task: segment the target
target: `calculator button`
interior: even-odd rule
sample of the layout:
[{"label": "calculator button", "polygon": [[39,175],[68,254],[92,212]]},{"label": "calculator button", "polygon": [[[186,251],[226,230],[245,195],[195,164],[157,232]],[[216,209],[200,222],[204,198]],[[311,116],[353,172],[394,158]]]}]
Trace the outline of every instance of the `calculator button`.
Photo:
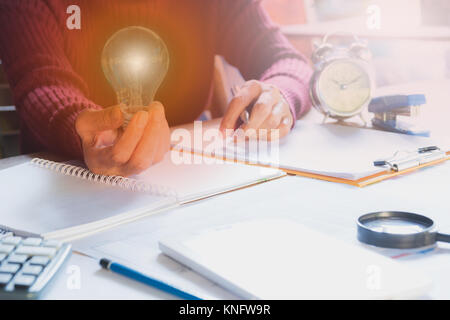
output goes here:
[{"label": "calculator button", "polygon": [[4,244],[0,244],[0,253],[3,253],[8,254],[13,250],[15,246],[14,245]]},{"label": "calculator button", "polygon": [[17,264],[13,264],[5,263],[0,266],[0,273],[16,273],[20,267],[21,266]]},{"label": "calculator button", "polygon": [[2,239],[1,242],[4,244],[18,245],[22,240],[22,238],[20,237],[14,236],[10,236]]},{"label": "calculator button", "polygon": [[29,263],[33,265],[38,265],[45,266],[49,263],[50,259],[44,256],[33,256],[29,262]]},{"label": "calculator button", "polygon": [[0,287],[3,287],[7,285],[10,280],[11,280],[12,276],[11,274],[1,274],[0,272]]},{"label": "calculator button", "polygon": [[52,257],[56,254],[56,249],[52,248],[42,247],[29,246],[21,245],[16,249],[16,254],[23,254],[33,256],[46,256],[51,258]]},{"label": "calculator button", "polygon": [[25,265],[21,271],[24,274],[35,275],[39,275],[41,272],[43,268],[43,267],[36,265]]},{"label": "calculator button", "polygon": [[45,240],[44,242],[43,240],[42,246],[45,247],[52,247],[58,249],[62,246],[62,242],[55,240]]},{"label": "calculator button", "polygon": [[24,275],[20,274],[14,278],[14,283],[16,287],[30,287],[34,282],[36,278],[35,276],[29,275]]},{"label": "calculator button", "polygon": [[3,253],[0,253],[0,262],[4,260],[5,259],[7,255]]},{"label": "calculator button", "polygon": [[0,239],[7,237],[13,236],[13,233],[12,232],[8,232],[2,233],[0,231]]},{"label": "calculator button", "polygon": [[13,263],[17,263],[21,264],[25,263],[28,258],[28,256],[27,255],[17,254],[14,253],[10,255],[8,259],[8,262]]},{"label": "calculator button", "polygon": [[23,240],[22,244],[28,246],[39,246],[41,244],[42,240],[41,238],[36,238],[30,237]]}]

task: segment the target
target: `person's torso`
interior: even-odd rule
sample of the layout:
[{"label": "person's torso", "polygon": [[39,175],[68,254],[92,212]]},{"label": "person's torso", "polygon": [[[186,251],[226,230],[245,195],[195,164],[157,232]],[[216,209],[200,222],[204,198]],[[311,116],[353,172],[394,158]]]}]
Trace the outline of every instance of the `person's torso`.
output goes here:
[{"label": "person's torso", "polygon": [[[106,42],[116,31],[129,26],[141,26],[151,29],[161,37],[168,47],[170,58],[170,64],[168,73],[157,93],[155,99],[160,101],[165,105],[166,115],[170,125],[176,125],[196,119],[203,110],[207,101],[211,87],[216,40],[217,19],[216,1],[206,0],[135,0],[131,1],[89,0],[47,0],[48,5],[57,18],[60,25],[65,43],[64,48],[70,63],[75,72],[84,80],[89,90],[89,98],[97,104],[105,107],[116,104],[116,94],[104,76],[101,66],[101,53]],[[70,15],[66,11],[70,5],[78,5],[81,10],[81,30],[69,30],[66,25],[66,20]]]}]

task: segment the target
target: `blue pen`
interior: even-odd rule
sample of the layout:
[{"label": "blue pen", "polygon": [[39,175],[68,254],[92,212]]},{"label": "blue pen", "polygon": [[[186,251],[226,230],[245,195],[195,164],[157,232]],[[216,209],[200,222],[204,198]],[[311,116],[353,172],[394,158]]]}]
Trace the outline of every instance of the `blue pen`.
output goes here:
[{"label": "blue pen", "polygon": [[112,271],[134,280],[138,281],[165,292],[186,300],[203,300],[200,298],[185,292],[163,282],[150,277],[139,272],[105,258],[101,258],[99,264],[104,268]]}]

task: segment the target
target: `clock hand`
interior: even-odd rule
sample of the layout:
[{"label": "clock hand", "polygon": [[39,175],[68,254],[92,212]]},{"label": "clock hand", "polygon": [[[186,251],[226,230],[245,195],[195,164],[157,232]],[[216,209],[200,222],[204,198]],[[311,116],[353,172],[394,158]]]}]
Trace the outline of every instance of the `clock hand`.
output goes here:
[{"label": "clock hand", "polygon": [[347,84],[343,84],[339,82],[334,79],[331,79],[333,83],[334,82],[340,89],[341,90],[345,90],[347,88]]},{"label": "clock hand", "polygon": [[358,81],[362,76],[361,74],[360,76],[359,76],[351,81],[347,83],[343,84],[339,82],[334,79],[332,79],[332,83],[333,82],[338,86],[339,86],[340,89],[343,90],[347,89],[348,86]]},{"label": "clock hand", "polygon": [[337,86],[342,87],[342,84],[334,79],[332,79],[332,83],[333,81]]},{"label": "clock hand", "polygon": [[346,84],[344,85],[347,86],[356,82],[363,76],[361,75],[357,77],[357,78]]}]

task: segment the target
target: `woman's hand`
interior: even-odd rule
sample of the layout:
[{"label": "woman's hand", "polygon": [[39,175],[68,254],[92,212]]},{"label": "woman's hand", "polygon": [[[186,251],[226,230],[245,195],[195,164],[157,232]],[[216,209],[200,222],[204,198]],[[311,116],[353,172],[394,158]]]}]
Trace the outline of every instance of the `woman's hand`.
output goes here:
[{"label": "woman's hand", "polygon": [[[233,98],[229,105],[220,127],[221,131],[225,135],[227,129],[236,129],[236,123],[242,112],[255,100],[255,103],[251,112],[248,123],[241,126],[244,131],[246,136],[250,138],[255,138],[270,139],[278,136],[270,134],[271,129],[279,129],[279,138],[286,136],[291,129],[294,119],[288,104],[282,95],[279,89],[274,86],[255,80],[251,80],[244,84]],[[259,129],[267,129],[263,131],[259,131]]]},{"label": "woman's hand", "polygon": [[123,115],[119,107],[115,106],[96,111],[88,109],[79,114],[76,120],[76,130],[81,139],[82,143],[85,162],[91,171],[97,174],[126,176],[139,173],[153,164],[162,160],[170,145],[170,132],[162,104],[154,101],[145,111],[140,111],[135,114],[125,129],[121,127],[124,120]]}]

